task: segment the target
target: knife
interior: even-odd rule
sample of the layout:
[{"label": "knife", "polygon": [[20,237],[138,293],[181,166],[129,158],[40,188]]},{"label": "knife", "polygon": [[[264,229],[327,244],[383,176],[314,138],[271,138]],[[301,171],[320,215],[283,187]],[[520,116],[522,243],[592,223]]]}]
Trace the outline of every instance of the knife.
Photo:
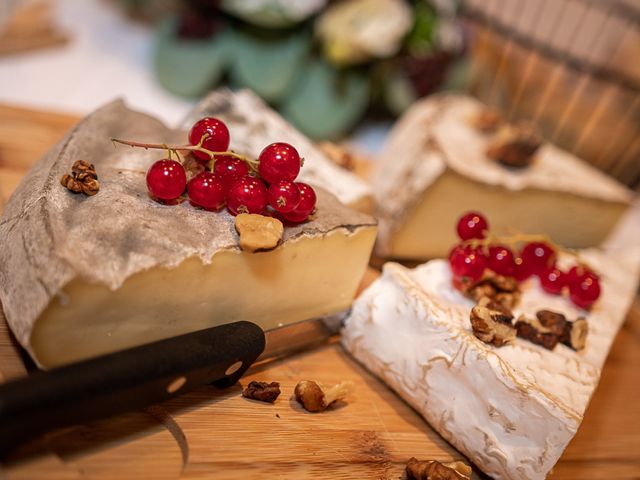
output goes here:
[{"label": "knife", "polygon": [[48,431],[126,412],[164,401],[203,385],[212,383],[221,388],[235,384],[252,364],[277,358],[325,340],[338,331],[341,316],[336,315],[331,322],[326,319],[310,319],[264,332],[258,325],[245,321],[230,323],[150,343],[46,371],[37,371],[28,376],[0,385],[0,456],[4,456],[20,444]]}]

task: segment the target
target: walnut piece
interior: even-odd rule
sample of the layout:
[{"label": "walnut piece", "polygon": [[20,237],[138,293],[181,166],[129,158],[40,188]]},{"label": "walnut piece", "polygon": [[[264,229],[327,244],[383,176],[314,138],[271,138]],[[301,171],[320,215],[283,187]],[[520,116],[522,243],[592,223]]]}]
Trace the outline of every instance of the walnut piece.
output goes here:
[{"label": "walnut piece", "polygon": [[529,124],[521,124],[517,125],[506,125],[500,128],[488,147],[486,153],[488,157],[506,166],[520,168],[529,166],[533,160],[534,155],[540,146],[542,142],[541,136],[535,128]]},{"label": "walnut piece", "polygon": [[83,160],[77,160],[72,166],[72,173],[63,175],[60,180],[62,186],[75,193],[83,193],[88,196],[92,196],[99,192],[100,185],[97,179],[98,177],[94,165]]},{"label": "walnut piece", "polygon": [[568,321],[565,324],[565,329],[560,339],[562,343],[577,351],[582,350],[586,345],[586,339],[588,332],[588,325],[586,319],[582,317],[578,317],[574,322]]},{"label": "walnut piece", "polygon": [[280,384],[277,382],[273,382],[269,383],[265,382],[251,381],[243,391],[242,396],[246,398],[257,400],[273,404],[280,394]]},{"label": "walnut piece", "polygon": [[579,350],[585,347],[588,330],[588,325],[585,319],[581,317],[572,322],[567,320],[563,314],[547,310],[541,310],[536,313],[536,318],[534,319],[521,315],[516,322],[517,333],[518,337],[525,339],[551,350],[560,342],[575,350]]},{"label": "walnut piece", "polygon": [[464,295],[478,302],[482,297],[487,297],[503,305],[506,309],[510,310],[514,308],[520,300],[521,292],[518,282],[513,277],[507,277],[495,274],[491,274],[474,283],[467,286]]},{"label": "walnut piece", "polygon": [[308,412],[318,412],[326,410],[330,405],[339,400],[343,400],[353,389],[353,383],[349,381],[344,381],[328,388],[320,385],[314,381],[302,380],[296,386],[294,392],[296,399]]},{"label": "walnut piece", "polygon": [[64,174],[61,178],[60,184],[66,188],[71,191],[75,193],[82,193],[82,184],[71,175],[69,174]]},{"label": "walnut piece", "polygon": [[333,163],[342,168],[349,171],[353,171],[355,168],[354,156],[347,150],[341,146],[335,143],[327,141],[324,141],[317,144],[320,149]]},{"label": "walnut piece", "polygon": [[408,461],[406,468],[407,480],[470,480],[472,472],[471,467],[460,461],[455,462],[443,463],[434,460],[426,461],[420,461],[413,457]]},{"label": "walnut piece", "polygon": [[501,114],[497,109],[490,107],[485,107],[470,119],[471,126],[483,133],[493,133],[501,126],[504,121]]},{"label": "walnut piece", "polygon": [[538,318],[531,318],[521,315],[516,322],[517,336],[530,341],[551,350],[557,345],[560,337],[550,329],[541,324]]},{"label": "walnut piece", "polygon": [[500,304],[487,297],[483,297],[476,306],[472,308],[470,318],[472,329],[475,336],[482,341],[499,347],[515,340],[516,336],[516,329],[512,324],[513,316],[510,311]]},{"label": "walnut piece", "polygon": [[77,160],[72,166],[72,173],[75,178],[80,181],[84,181],[86,178],[90,178],[97,179],[98,177],[94,165],[86,161],[82,160]]},{"label": "walnut piece", "polygon": [[242,250],[252,252],[269,250],[274,248],[281,242],[284,228],[281,221],[275,218],[254,214],[241,213],[235,217],[235,228],[239,235],[239,244]]}]

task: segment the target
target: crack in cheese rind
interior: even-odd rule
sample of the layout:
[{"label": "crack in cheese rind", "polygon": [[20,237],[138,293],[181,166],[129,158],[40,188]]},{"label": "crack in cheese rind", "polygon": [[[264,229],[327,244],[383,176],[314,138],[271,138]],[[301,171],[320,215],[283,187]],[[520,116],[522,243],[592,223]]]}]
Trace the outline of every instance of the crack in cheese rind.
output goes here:
[{"label": "crack in cheese rind", "polygon": [[253,253],[225,250],[217,252],[208,264],[204,264],[196,257],[189,258],[173,269],[157,267],[131,276],[115,292],[103,285],[91,284],[79,279],[72,281],[54,298],[35,324],[29,342],[36,360],[46,369],[146,343],[233,321],[248,320],[268,329],[306,319],[332,314],[348,308],[353,299],[366,265],[375,237],[375,227],[361,227],[352,232],[345,229],[337,229],[327,234],[314,237],[302,236],[268,252]]},{"label": "crack in cheese rind", "polygon": [[[545,477],[577,430],[598,381],[603,363],[636,291],[640,254],[637,250],[618,254],[584,251],[580,255],[601,274],[603,294],[588,316],[590,331],[585,350],[578,353],[561,344],[551,351],[520,339],[499,349],[483,343],[474,336],[469,325],[469,312],[474,304],[450,286],[450,273],[446,261],[436,259],[411,271],[396,264],[386,264],[382,275],[356,301],[343,330],[343,344],[362,363],[380,377],[423,415],[435,429],[487,473],[495,478],[540,479]],[[548,308],[574,318],[580,313],[566,298],[546,295],[534,280],[524,283],[521,303],[514,313],[534,314],[537,310]]]},{"label": "crack in cheese rind", "polygon": [[[29,350],[30,335],[36,320],[62,288],[78,279],[116,291],[133,275],[156,268],[173,269],[189,258],[198,258],[203,265],[209,263],[218,251],[240,250],[232,216],[227,212],[206,212],[185,203],[172,206],[161,205],[150,198],[146,189],[145,172],[152,163],[163,156],[162,152],[113,145],[109,138],[124,138],[152,142],[183,143],[185,133],[169,129],[152,117],[130,110],[118,100],[107,105],[84,119],[32,168],[7,203],[0,224],[0,299],[8,323],[20,343]],[[350,209],[324,189],[316,188],[318,213],[307,222],[285,227],[283,244],[299,238],[322,238],[330,232],[340,229],[355,232],[362,227],[375,227],[376,221],[369,216]],[[74,195],[59,184],[60,178],[78,158],[95,164],[101,186],[97,196]],[[273,140],[262,137],[263,144]]]},{"label": "crack in cheese rind", "polygon": [[[418,214],[428,209],[438,218],[453,219],[463,210],[482,210],[491,220],[493,226],[501,217],[503,207],[520,213],[528,208],[526,216],[516,216],[513,222],[501,221],[510,227],[534,233],[550,233],[560,243],[577,248],[597,245],[611,229],[633,198],[632,192],[571,154],[549,144],[542,146],[531,166],[520,170],[506,168],[486,157],[485,152],[490,137],[477,132],[470,124],[470,119],[483,108],[479,102],[461,95],[441,94],[418,102],[403,115],[392,130],[372,174],[380,228],[377,250],[381,255],[399,258],[426,258],[446,255],[450,237],[454,231],[446,221],[432,222]],[[429,230],[430,235],[421,248],[409,234],[398,240],[396,234],[400,235],[408,222],[419,222],[418,226],[408,226],[410,230]],[[590,213],[593,205],[597,205],[602,218]],[[537,230],[528,230],[534,222]],[[430,194],[433,189],[439,190],[439,194]],[[405,243],[411,244],[404,252]],[[436,215],[439,208],[443,215]]]}]

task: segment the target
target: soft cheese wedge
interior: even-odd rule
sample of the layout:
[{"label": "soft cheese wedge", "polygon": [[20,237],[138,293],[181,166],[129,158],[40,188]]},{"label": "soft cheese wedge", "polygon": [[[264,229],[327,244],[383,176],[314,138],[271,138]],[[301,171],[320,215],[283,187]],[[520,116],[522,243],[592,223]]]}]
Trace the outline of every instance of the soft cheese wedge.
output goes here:
[{"label": "soft cheese wedge", "polygon": [[574,156],[548,143],[541,146],[530,166],[520,169],[505,168],[485,155],[490,137],[479,132],[471,126],[471,120],[485,107],[472,98],[458,95],[431,96],[417,103],[401,118],[393,129],[376,164],[373,181],[380,231],[377,253],[386,258],[421,259],[444,257],[455,240],[455,221],[468,210],[483,211],[491,220],[494,231],[513,230],[532,233],[544,233],[565,246],[580,248],[600,245],[627,208],[633,196],[629,190]]},{"label": "soft cheese wedge", "polygon": [[[375,221],[369,216],[346,207],[333,195],[317,186],[317,213],[306,223],[285,227],[281,244],[271,251],[251,253],[240,250],[232,216],[227,212],[205,212],[186,203],[165,207],[149,198],[145,181],[146,168],[163,153],[123,147],[113,148],[111,137],[134,138],[143,141],[184,141],[185,133],[172,131],[150,117],[127,109],[122,103],[116,101],[86,118],[32,169],[7,204],[0,226],[0,296],[5,316],[16,337],[42,367],[49,368],[227,322],[249,319],[266,329],[343,310],[350,305],[365,270],[376,235]],[[60,178],[78,158],[95,164],[101,186],[97,196],[74,195],[59,184]],[[264,145],[278,139],[263,137]]]},{"label": "soft cheese wedge", "polygon": [[581,257],[601,274],[602,295],[590,313],[579,311],[565,298],[545,294],[534,279],[524,282],[520,305],[513,310],[516,317],[523,312],[533,316],[537,310],[547,309],[565,314],[570,319],[586,314],[589,330],[585,348],[578,352],[560,344],[551,351],[519,338],[514,343],[498,348],[478,340],[472,333],[469,317],[473,303],[452,287],[450,270],[446,260],[434,260],[411,270],[394,263],[387,263],[381,276],[356,300],[343,332],[343,344],[359,361],[382,379],[425,418],[435,429],[486,473],[496,479],[544,479],[577,430],[600,377],[601,370],[615,336],[636,293],[640,251],[622,253],[582,252]]}]

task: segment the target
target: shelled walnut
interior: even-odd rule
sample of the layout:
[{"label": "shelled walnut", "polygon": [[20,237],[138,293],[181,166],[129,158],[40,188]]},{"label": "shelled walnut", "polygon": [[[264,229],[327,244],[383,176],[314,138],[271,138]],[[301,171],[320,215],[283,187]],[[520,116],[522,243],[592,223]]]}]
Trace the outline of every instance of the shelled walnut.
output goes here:
[{"label": "shelled walnut", "polygon": [[472,329],[475,336],[482,341],[499,347],[515,340],[516,336],[516,328],[512,325],[513,315],[505,306],[487,297],[483,297],[471,311],[470,318]]},{"label": "shelled walnut", "polygon": [[72,166],[72,170],[71,174],[65,174],[61,177],[60,182],[67,189],[75,193],[82,193],[88,196],[92,196],[98,193],[100,186],[94,164],[81,160],[77,160]]},{"label": "shelled walnut", "polygon": [[235,228],[239,235],[239,244],[241,249],[249,252],[264,251],[273,249],[281,242],[284,230],[282,222],[278,219],[257,214],[240,213],[235,218]]},{"label": "shelled walnut", "polygon": [[472,284],[467,287],[464,292],[465,296],[478,302],[482,297],[487,297],[501,304],[506,308],[510,310],[514,308],[519,302],[521,294],[519,283],[513,277],[507,277],[495,274],[491,274]]},{"label": "shelled walnut", "polygon": [[426,461],[420,461],[413,457],[408,461],[406,468],[406,475],[408,480],[470,480],[472,472],[472,468],[460,461],[455,462],[443,463],[434,460]]},{"label": "shelled walnut", "polygon": [[505,125],[500,128],[488,146],[486,153],[488,157],[506,166],[520,168],[529,166],[533,160],[534,155],[542,143],[542,138],[539,132],[533,125],[526,123],[522,123],[517,125]]},{"label": "shelled walnut", "polygon": [[536,313],[536,318],[531,318],[521,315],[516,322],[517,335],[521,338],[525,339],[551,350],[560,342],[576,350],[580,350],[584,348],[586,344],[586,338],[588,331],[588,325],[585,319],[581,317],[573,321],[568,321],[563,314],[547,310],[541,310]]},{"label": "shelled walnut", "polygon": [[331,387],[324,387],[313,381],[302,380],[297,384],[294,391],[296,400],[309,412],[320,412],[326,410],[330,405],[339,400],[343,400],[353,389],[353,383],[348,381],[344,381]]},{"label": "shelled walnut", "polygon": [[273,404],[280,394],[280,384],[277,382],[273,382],[269,383],[265,382],[251,381],[243,391],[242,396],[246,398],[257,400]]}]

